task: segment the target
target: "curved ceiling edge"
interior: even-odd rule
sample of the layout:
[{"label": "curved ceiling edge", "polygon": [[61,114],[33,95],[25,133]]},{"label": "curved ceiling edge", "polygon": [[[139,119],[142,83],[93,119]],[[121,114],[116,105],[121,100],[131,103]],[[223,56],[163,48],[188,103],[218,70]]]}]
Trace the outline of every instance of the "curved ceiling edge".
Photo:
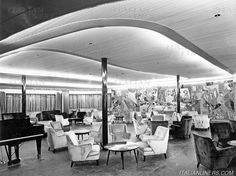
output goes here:
[{"label": "curved ceiling edge", "polygon": [[[62,50],[56,49],[40,48],[29,48],[27,49],[15,50],[9,53],[6,53],[4,56],[0,55],[0,60],[3,56],[4,57],[12,55],[23,52],[32,51],[45,51],[58,53],[65,54],[77,57],[80,57],[84,59],[90,60],[95,62],[100,63],[99,61],[89,57],[78,54],[72,53],[74,52],[69,52]],[[142,71],[128,68],[129,67],[126,67],[114,64],[108,63],[109,66],[116,67],[121,69],[125,69],[131,71],[136,72],[149,74],[153,74],[167,76],[172,76],[174,75],[161,74],[149,72]]]},{"label": "curved ceiling edge", "polygon": [[54,38],[62,36],[67,34],[84,30],[94,28],[108,27],[115,26],[120,26],[135,27],[147,29],[157,32],[167,37],[188,49],[197,54],[211,63],[228,72],[232,74],[234,72],[204,51],[195,45],[173,30],[165,26],[155,23],[147,21],[130,19],[97,19],[93,20],[75,22],[71,23],[54,28],[23,38],[19,39],[19,40],[4,46],[4,43],[1,44],[0,55],[10,51],[26,46],[40,42]]}]

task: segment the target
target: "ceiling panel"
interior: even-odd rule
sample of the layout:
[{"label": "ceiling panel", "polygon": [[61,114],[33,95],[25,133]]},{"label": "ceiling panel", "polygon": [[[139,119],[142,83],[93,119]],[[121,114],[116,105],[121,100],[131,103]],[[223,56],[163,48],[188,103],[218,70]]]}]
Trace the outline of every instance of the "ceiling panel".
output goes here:
[{"label": "ceiling panel", "polygon": [[[59,70],[64,72],[81,73],[90,69],[95,70],[94,74],[100,70],[92,66],[72,64],[76,62],[70,60],[66,57],[60,58],[56,52],[65,53],[76,56],[79,60],[83,57],[94,60],[100,61],[100,57],[107,57],[109,65],[132,69],[132,74],[128,73],[118,76],[121,71],[114,72],[114,76],[119,78],[138,79],[147,79],[148,76],[157,74],[174,75],[179,74],[186,77],[218,76],[225,73],[221,71],[213,72],[214,66],[206,66],[208,62],[204,61],[197,63],[195,61],[200,59],[190,52],[182,51],[181,46],[174,46],[163,43],[163,41],[152,35],[146,35],[144,31],[141,32],[139,28],[112,27],[105,27],[103,28],[91,29],[70,34],[29,46],[26,49],[34,50],[53,51],[39,56],[35,55],[31,55],[31,59],[26,61],[23,56],[16,62],[12,60],[5,64],[21,63],[23,61],[29,64],[28,68],[38,64],[38,69],[55,71]],[[141,20],[163,25],[172,29],[178,33],[221,63],[226,67],[236,72],[236,62],[235,58],[236,54],[236,25],[235,21],[236,17],[236,1],[232,0],[207,0],[203,1],[195,0],[158,0],[149,0],[148,2],[144,0],[130,0],[115,2],[77,11],[35,26],[10,37],[0,42],[1,49],[6,47],[10,49],[15,47],[15,43],[21,39],[23,41],[28,38],[43,34],[43,32],[47,32],[49,37],[58,27],[65,28],[70,28],[76,23],[88,20],[107,18],[113,19],[118,18],[132,19]],[[135,76],[134,70],[140,71],[140,77]],[[215,14],[220,14],[219,18],[214,17]],[[150,72],[150,75],[145,74],[142,72]],[[44,64],[46,60],[49,64]],[[127,74],[131,77],[123,76]]]}]

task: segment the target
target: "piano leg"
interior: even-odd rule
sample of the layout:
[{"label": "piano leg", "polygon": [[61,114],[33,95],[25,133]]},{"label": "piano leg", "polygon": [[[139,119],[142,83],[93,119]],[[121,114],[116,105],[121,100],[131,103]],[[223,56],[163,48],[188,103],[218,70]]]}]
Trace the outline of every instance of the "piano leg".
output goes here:
[{"label": "piano leg", "polygon": [[16,161],[15,159],[14,163],[19,163],[20,162],[19,155],[19,144],[15,144],[17,145],[14,145],[15,151]]},{"label": "piano leg", "polygon": [[41,136],[40,138],[36,138],[37,152],[37,157],[40,161],[41,159]]},{"label": "piano leg", "polygon": [[12,146],[8,145],[8,150],[6,145],[5,144],[5,148],[8,159],[8,166],[12,165],[11,154],[11,147]]},{"label": "piano leg", "polygon": [[9,162],[8,160],[8,166],[11,166],[12,164],[16,164],[20,162],[19,155],[19,144],[14,144],[16,145],[13,145],[15,149],[15,153],[16,159],[12,160],[12,153],[11,149],[12,145],[8,145],[8,150],[6,146],[5,147],[5,148]]}]

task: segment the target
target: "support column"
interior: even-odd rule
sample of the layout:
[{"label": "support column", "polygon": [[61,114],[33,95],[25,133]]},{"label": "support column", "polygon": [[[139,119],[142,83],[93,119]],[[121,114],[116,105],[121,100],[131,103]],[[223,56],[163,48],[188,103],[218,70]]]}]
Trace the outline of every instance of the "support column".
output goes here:
[{"label": "support column", "polygon": [[26,76],[24,75],[22,75],[22,112],[24,115],[25,117],[26,115]]},{"label": "support column", "polygon": [[179,81],[180,77],[181,76],[177,75],[177,113],[180,113],[180,86]]},{"label": "support column", "polygon": [[103,142],[103,147],[108,144],[108,135],[107,118],[107,58],[101,58],[102,64],[101,68],[102,80],[102,128],[103,126],[102,130]]},{"label": "support column", "polygon": [[62,112],[70,113],[69,112],[69,90],[63,90],[62,93]]}]

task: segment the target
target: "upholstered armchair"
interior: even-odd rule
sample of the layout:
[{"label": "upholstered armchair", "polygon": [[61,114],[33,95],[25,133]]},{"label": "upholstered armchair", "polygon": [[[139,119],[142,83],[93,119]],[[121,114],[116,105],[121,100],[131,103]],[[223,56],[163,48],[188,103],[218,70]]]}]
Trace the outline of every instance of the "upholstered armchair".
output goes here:
[{"label": "upholstered armchair", "polygon": [[51,122],[51,127],[46,127],[47,136],[48,150],[52,150],[53,152],[54,154],[56,150],[62,148],[67,147],[67,144],[65,132],[63,131],[62,126],[60,122]]},{"label": "upholstered armchair", "polygon": [[86,114],[83,120],[83,123],[86,125],[92,125],[94,115],[93,112],[86,112]]},{"label": "upholstered armchair", "polygon": [[137,116],[133,118],[132,117],[135,133],[137,137],[138,137],[138,136],[147,132],[150,130],[147,124],[148,123],[142,123],[141,120],[141,116]]},{"label": "upholstered armchair", "polygon": [[195,130],[196,129],[208,129],[210,126],[210,118],[209,120],[208,115],[198,114],[200,115],[197,115],[193,116],[193,121]]},{"label": "upholstered armchair", "polygon": [[230,120],[231,125],[233,130],[232,133],[231,138],[234,140],[236,140],[236,120]]},{"label": "upholstered armchair", "polygon": [[158,126],[161,126],[168,127],[168,121],[152,121],[150,122],[151,124],[152,135],[154,135],[156,130]]},{"label": "upholstered armchair", "polygon": [[224,147],[228,145],[227,142],[231,140],[232,140],[231,135],[233,131],[233,130],[229,121],[217,120],[213,120],[212,122],[211,120],[210,127],[212,138],[213,138],[217,140],[217,146],[222,147]]},{"label": "upholstered armchair", "polygon": [[131,133],[128,133],[127,130],[127,125],[124,123],[113,123],[109,125],[110,133],[110,134],[112,137],[112,142],[120,142],[125,141],[129,139],[130,139]]},{"label": "upholstered armchair", "polygon": [[197,134],[193,134],[194,138],[194,142],[196,155],[197,161],[197,168],[201,164],[211,170],[216,169],[220,169],[227,168],[234,157],[236,157],[236,147],[231,146],[229,147],[223,148],[219,148],[214,145],[212,139],[211,139],[208,137],[204,137]]},{"label": "upholstered armchair", "polygon": [[167,154],[166,156],[168,146],[169,136],[169,128],[161,126],[158,126],[154,134],[155,135],[141,135],[140,138],[142,142],[137,142],[138,146],[139,144],[138,152],[142,154],[144,158],[144,162],[146,156],[164,154],[165,158],[167,158]]},{"label": "upholstered armchair", "polygon": [[69,119],[64,119],[63,115],[55,115],[55,119],[56,121],[61,123],[64,131],[70,131],[70,124],[68,120]]},{"label": "upholstered armchair", "polygon": [[73,166],[74,162],[85,161],[96,160],[98,166],[99,163],[100,151],[100,146],[98,145],[94,145],[93,143],[94,141],[90,139],[86,140],[78,141],[77,137],[73,131],[68,131],[70,132],[66,132],[66,136],[68,147],[68,151],[71,162],[71,167]]},{"label": "upholstered armchair", "polygon": [[171,125],[171,135],[174,137],[184,138],[189,137],[190,139],[191,135],[192,121],[192,120],[191,116],[182,116],[181,122],[175,123]]},{"label": "upholstered armchair", "polygon": [[166,117],[166,115],[164,114],[159,114],[151,116],[151,121],[165,121]]},{"label": "upholstered armchair", "polygon": [[90,131],[90,136],[94,138],[94,142],[97,144],[103,145],[102,144],[102,122],[94,122]]}]

